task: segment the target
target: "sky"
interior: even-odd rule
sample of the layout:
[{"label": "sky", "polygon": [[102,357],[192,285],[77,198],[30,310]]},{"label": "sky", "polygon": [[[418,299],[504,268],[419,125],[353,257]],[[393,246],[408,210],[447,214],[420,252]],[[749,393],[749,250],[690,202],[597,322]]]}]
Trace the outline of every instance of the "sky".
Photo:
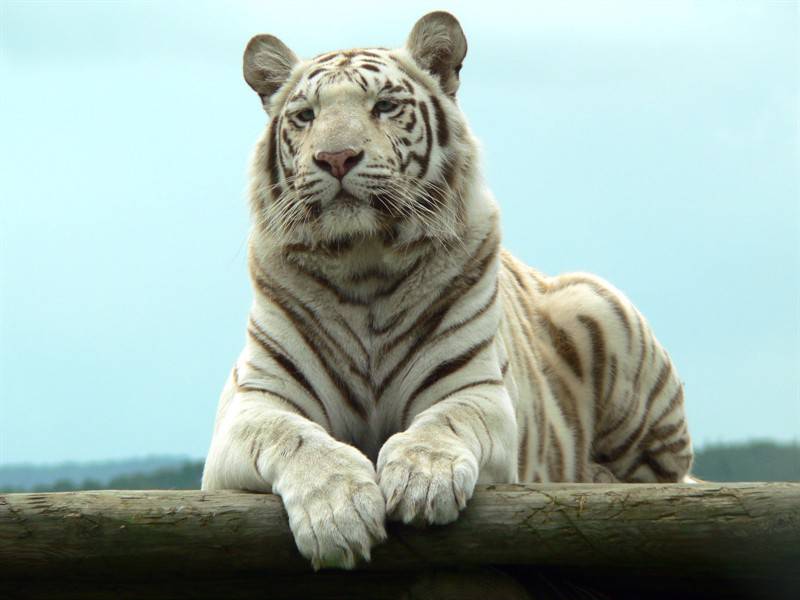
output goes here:
[{"label": "sky", "polygon": [[798,4],[792,1],[738,2],[407,2],[387,4],[341,0],[334,3],[221,2],[0,2],[0,453],[0,463],[111,459],[156,454],[206,455],[219,393],[243,342],[251,293],[245,265],[248,222],[246,191],[249,154],[267,119],[241,75],[241,53],[252,34],[274,33],[302,57],[349,46],[401,46],[417,18],[433,9],[448,9],[460,19],[469,43],[458,100],[482,146],[486,177],[502,208],[505,246],[543,272],[591,271],[609,280],[640,308],[669,352],[686,387],[687,411],[695,445],[763,438],[800,440],[800,241]]}]

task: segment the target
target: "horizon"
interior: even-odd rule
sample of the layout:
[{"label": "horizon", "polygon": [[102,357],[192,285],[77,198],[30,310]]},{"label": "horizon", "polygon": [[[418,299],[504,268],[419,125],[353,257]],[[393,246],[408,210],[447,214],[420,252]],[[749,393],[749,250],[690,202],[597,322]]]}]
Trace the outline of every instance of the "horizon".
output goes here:
[{"label": "horizon", "polygon": [[[117,460],[41,465],[23,464],[0,466],[0,492],[22,492],[73,491],[87,489],[190,489],[198,487],[204,464],[203,459],[184,456],[152,456]],[[800,481],[800,442],[783,444],[768,440],[753,440],[747,443],[712,445],[697,449],[692,473],[706,481]]]},{"label": "horizon", "polygon": [[[11,463],[0,463],[0,470],[31,467],[38,468],[55,468],[69,466],[108,465],[110,464],[121,463],[155,461],[194,462],[205,462],[206,455],[198,456],[175,454],[141,454],[116,458],[81,460],[68,460],[53,462],[31,462],[27,461]],[[700,452],[735,447],[755,445],[768,445],[785,446],[794,448],[800,446],[800,439],[782,441],[768,438],[753,438],[749,439],[718,443],[711,443],[694,447],[695,452]]]}]

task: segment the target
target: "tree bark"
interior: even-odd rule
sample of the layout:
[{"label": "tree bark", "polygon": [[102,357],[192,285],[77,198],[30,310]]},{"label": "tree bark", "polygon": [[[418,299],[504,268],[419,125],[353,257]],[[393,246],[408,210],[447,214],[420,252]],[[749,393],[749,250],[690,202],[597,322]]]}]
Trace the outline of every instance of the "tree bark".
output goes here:
[{"label": "tree bark", "polygon": [[[800,560],[800,483],[691,484],[687,485],[578,484],[481,486],[460,519],[452,525],[420,529],[392,525],[388,541],[376,549],[367,571],[421,570],[441,566],[520,565],[577,569],[585,573],[593,571],[663,575],[730,577],[795,577]],[[237,492],[163,491],[99,491],[38,494],[0,494],[0,580],[64,578],[210,577],[230,578],[268,572],[287,575],[311,570],[309,564],[297,552],[280,498],[272,495]]]}]

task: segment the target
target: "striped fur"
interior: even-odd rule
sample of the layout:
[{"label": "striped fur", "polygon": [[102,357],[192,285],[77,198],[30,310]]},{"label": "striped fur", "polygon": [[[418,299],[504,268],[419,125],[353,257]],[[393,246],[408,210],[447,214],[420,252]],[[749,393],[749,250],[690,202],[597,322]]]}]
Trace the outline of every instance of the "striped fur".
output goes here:
[{"label": "striped fur", "polygon": [[[384,518],[443,524],[456,519],[478,482],[553,481],[681,481],[691,468],[692,452],[683,411],[683,390],[672,364],[641,315],[620,292],[591,274],[543,276],[501,249],[498,208],[481,178],[475,142],[454,98],[466,42],[453,16],[433,12],[418,23],[403,50],[361,49],[329,53],[302,62],[271,35],[254,38],[245,54],[245,77],[262,98],[271,120],[253,156],[251,200],[253,223],[248,262],[255,296],[249,317],[245,347],[223,391],[203,480],[203,489],[236,488],[281,494],[299,548],[316,566],[351,567],[385,536]],[[345,149],[364,153],[341,180],[326,171],[317,154]]]}]

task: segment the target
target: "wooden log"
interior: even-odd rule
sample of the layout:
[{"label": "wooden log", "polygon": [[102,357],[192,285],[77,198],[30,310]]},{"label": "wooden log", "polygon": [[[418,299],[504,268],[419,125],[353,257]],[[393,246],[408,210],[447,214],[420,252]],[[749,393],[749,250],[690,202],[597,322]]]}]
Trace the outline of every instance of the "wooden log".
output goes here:
[{"label": "wooden log", "polygon": [[[800,558],[800,483],[693,484],[689,485],[574,484],[481,486],[456,524],[421,529],[392,525],[389,540],[375,550],[369,571],[420,570],[434,566],[521,565],[603,571],[688,576],[743,577],[796,576]],[[0,496],[0,580],[76,577],[228,577],[267,572],[309,572],[310,566],[297,552],[280,499],[272,495],[237,492],[163,491],[101,491],[40,494],[12,494]]]}]

